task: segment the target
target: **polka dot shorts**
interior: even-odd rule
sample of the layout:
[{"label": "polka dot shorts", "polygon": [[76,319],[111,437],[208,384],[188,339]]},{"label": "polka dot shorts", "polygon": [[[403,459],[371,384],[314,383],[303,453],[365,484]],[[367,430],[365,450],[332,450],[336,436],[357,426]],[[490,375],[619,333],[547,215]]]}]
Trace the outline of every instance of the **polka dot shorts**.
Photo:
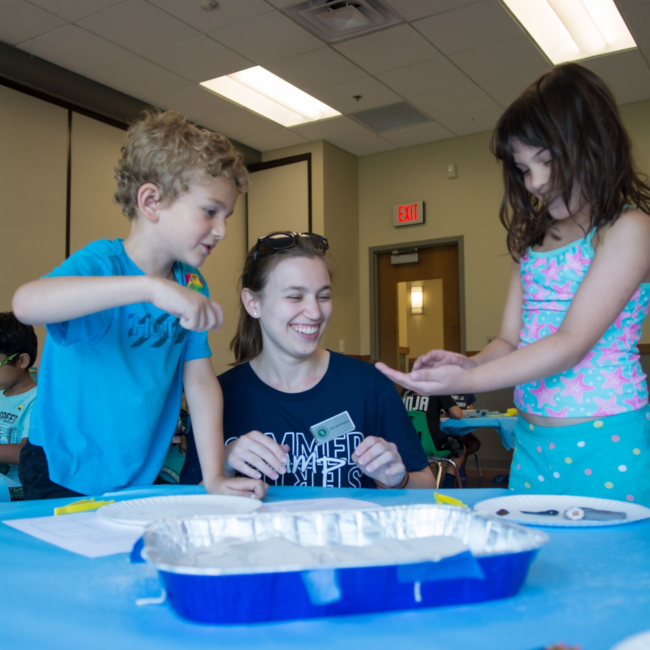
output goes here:
[{"label": "polka dot shorts", "polygon": [[650,410],[647,406],[639,410],[607,417],[586,423],[563,427],[545,427],[530,424],[519,417],[514,433],[515,447],[511,468],[509,487],[517,492],[543,494],[569,494],[614,499],[650,505]]}]

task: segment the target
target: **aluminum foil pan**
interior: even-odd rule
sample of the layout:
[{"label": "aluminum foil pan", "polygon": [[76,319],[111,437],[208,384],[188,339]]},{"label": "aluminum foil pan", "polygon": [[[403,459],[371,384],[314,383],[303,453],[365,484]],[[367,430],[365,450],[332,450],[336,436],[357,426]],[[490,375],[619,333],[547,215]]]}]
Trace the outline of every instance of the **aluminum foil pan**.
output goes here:
[{"label": "aluminum foil pan", "polygon": [[145,532],[145,552],[148,559],[160,569],[188,574],[219,575],[303,570],[310,567],[291,565],[276,567],[243,567],[215,568],[193,566],[196,549],[205,549],[226,538],[237,538],[247,542],[261,541],[278,536],[303,546],[331,546],[339,544],[351,546],[366,546],[382,538],[403,540],[434,536],[453,537],[463,542],[475,557],[505,554],[536,550],[549,540],[545,533],[513,524],[462,508],[436,505],[412,505],[320,512],[257,514],[238,516],[218,516],[163,520],[150,525]]},{"label": "aluminum foil pan", "polygon": [[[465,509],[435,505],[412,505],[337,511],[254,514],[238,516],[216,516],[157,521],[146,528],[144,539],[144,551],[148,561],[157,568],[169,603],[180,616],[191,621],[212,624],[241,624],[389,611],[471,603],[513,596],[523,585],[530,565],[541,546],[548,541],[547,534]],[[398,556],[392,564],[356,566],[321,566],[290,564],[264,567],[232,566],[221,568],[198,566],[197,558],[233,537],[239,543],[261,542],[280,538],[302,546],[366,546],[383,539],[410,540],[434,536],[458,539],[469,549],[438,561],[401,562]]]}]

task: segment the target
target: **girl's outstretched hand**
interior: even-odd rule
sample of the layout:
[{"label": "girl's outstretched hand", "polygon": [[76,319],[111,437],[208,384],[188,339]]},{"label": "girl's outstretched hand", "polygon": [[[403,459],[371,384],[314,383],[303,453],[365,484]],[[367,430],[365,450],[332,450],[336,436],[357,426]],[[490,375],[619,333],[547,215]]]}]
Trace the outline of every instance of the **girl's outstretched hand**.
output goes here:
[{"label": "girl's outstretched hand", "polygon": [[458,353],[444,350],[431,350],[417,359],[413,366],[412,371],[416,371],[425,368],[435,368],[439,366],[454,365],[468,369],[476,366],[475,362],[466,356]]},{"label": "girl's outstretched hand", "polygon": [[422,367],[418,370],[414,370],[407,374],[393,369],[380,362],[375,364],[376,368],[394,382],[421,395],[442,395],[461,394],[474,392],[468,370],[457,365],[441,365],[434,368]]}]

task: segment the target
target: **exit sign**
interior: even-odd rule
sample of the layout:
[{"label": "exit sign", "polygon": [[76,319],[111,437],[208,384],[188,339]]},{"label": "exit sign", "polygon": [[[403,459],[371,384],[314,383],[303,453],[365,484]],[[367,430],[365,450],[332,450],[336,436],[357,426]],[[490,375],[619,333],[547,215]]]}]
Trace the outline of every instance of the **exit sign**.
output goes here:
[{"label": "exit sign", "polygon": [[423,224],[425,215],[424,212],[424,201],[419,201],[421,202],[402,204],[393,206],[393,223],[395,227],[407,226],[410,225]]}]

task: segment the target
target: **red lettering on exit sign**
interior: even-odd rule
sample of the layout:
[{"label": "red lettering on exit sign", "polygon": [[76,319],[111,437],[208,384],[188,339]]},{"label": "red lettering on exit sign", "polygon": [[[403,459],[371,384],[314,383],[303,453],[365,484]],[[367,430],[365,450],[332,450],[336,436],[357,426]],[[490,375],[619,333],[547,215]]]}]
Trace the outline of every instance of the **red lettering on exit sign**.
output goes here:
[{"label": "red lettering on exit sign", "polygon": [[424,201],[402,204],[393,206],[393,222],[396,227],[400,226],[420,224],[424,223]]}]

